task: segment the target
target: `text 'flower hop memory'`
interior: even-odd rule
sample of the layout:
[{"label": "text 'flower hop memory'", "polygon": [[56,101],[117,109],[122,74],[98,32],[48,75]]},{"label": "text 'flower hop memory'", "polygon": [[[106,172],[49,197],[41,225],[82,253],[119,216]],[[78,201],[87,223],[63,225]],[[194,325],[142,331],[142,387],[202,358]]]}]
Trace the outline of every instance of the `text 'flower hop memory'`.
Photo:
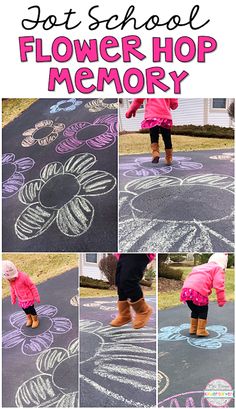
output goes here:
[{"label": "text 'flower hop memory'", "polygon": [[89,153],[74,155],[66,161],[64,165],[59,162],[51,162],[41,169],[39,178],[28,182],[20,189],[18,197],[21,202],[27,206],[16,220],[15,227],[15,232],[19,239],[24,240],[28,240],[36,237],[44,233],[51,225],[55,221],[61,233],[67,236],[74,237],[79,236],[86,232],[90,227],[94,218],[94,207],[87,198],[93,196],[97,196],[106,194],[112,190],[116,184],[116,178],[111,174],[107,172],[98,170],[88,170],[96,163],[96,157]]}]

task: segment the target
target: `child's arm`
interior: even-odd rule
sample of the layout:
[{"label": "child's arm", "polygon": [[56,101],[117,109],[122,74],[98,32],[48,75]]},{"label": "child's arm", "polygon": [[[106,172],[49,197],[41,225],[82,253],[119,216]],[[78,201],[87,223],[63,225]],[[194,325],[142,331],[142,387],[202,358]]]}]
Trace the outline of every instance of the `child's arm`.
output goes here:
[{"label": "child's arm", "polygon": [[11,286],[10,285],[11,300],[12,304],[15,304],[16,302],[16,296],[14,288]]},{"label": "child's arm", "polygon": [[173,110],[177,109],[178,105],[178,99],[174,98],[171,98],[170,101],[170,108]]},{"label": "child's arm", "polygon": [[37,288],[29,277],[30,276],[26,276],[25,279],[26,285],[28,286],[32,293],[35,301],[38,303],[40,303],[40,298]]},{"label": "child's arm", "polygon": [[131,118],[131,117],[136,115],[136,112],[137,110],[141,105],[144,101],[145,100],[141,98],[138,98],[134,99],[127,112],[126,113],[126,118]]},{"label": "child's arm", "polygon": [[225,292],[225,285],[224,272],[220,266],[214,277],[213,282],[213,288],[215,288],[216,292],[218,305],[221,307],[226,303]]}]

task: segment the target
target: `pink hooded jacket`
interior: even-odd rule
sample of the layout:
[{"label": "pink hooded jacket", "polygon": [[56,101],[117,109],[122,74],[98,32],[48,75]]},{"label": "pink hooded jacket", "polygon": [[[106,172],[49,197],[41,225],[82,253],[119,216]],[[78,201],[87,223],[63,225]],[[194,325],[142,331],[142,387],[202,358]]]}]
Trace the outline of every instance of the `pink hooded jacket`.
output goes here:
[{"label": "pink hooded jacket", "polygon": [[208,262],[208,263],[197,266],[193,268],[193,269],[184,281],[183,288],[190,288],[197,291],[203,296],[208,297],[212,292],[213,287],[216,291],[217,299],[219,306],[223,306],[226,302],[225,293],[225,287],[224,283],[225,279],[224,274],[224,270],[217,263],[213,262]]},{"label": "pink hooded jacket", "polygon": [[[151,253],[147,253],[149,254],[146,254],[150,261],[150,262],[155,259],[156,255],[157,254]],[[117,259],[118,260],[119,260],[121,253],[114,253],[114,254]]]},{"label": "pink hooded jacket", "polygon": [[16,299],[18,298],[19,303],[23,303],[29,301],[34,301],[34,300],[39,303],[40,301],[40,297],[38,291],[36,287],[31,280],[28,275],[23,272],[18,271],[18,276],[13,281],[9,281],[10,285],[11,294],[11,298],[12,304],[16,304]]},{"label": "pink hooded jacket", "polygon": [[[172,98],[159,98],[161,99],[155,98],[147,98],[147,101],[145,107],[145,111],[144,118],[145,120],[150,119],[159,118],[168,119],[172,119],[171,109],[174,110],[178,107],[178,99]],[[126,115],[127,118],[131,118],[133,115],[134,117],[137,110],[145,100],[144,98],[137,98],[135,99],[134,99],[127,112]]]}]

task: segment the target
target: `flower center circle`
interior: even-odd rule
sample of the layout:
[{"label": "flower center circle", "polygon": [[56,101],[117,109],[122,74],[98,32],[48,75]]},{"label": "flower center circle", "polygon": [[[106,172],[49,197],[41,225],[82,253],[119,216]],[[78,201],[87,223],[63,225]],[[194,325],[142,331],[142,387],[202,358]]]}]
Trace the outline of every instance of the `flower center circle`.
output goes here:
[{"label": "flower center circle", "polygon": [[37,140],[40,139],[41,139],[49,135],[50,135],[53,130],[53,127],[51,126],[45,126],[45,127],[35,130],[37,131],[33,134],[33,138]]},{"label": "flower center circle", "polygon": [[80,184],[74,175],[66,174],[62,174],[55,176],[48,180],[42,188],[39,195],[39,201],[44,207],[49,208],[59,209],[69,202],[73,197],[79,193],[81,187]]},{"label": "flower center circle", "polygon": [[140,218],[154,219],[172,222],[172,221],[187,222],[192,222],[196,221],[205,222],[221,219],[230,215],[233,210],[232,201],[232,193],[224,189],[209,185],[172,185],[148,190],[133,199],[132,204],[134,211],[137,211],[137,216]]},{"label": "flower center circle", "polygon": [[49,331],[52,326],[52,321],[50,317],[42,316],[39,317],[40,323],[40,324],[37,328],[33,329],[30,327],[26,327],[25,324],[21,327],[21,333],[27,337],[34,337],[38,335],[40,335],[48,331]]},{"label": "flower center circle", "polygon": [[64,393],[68,393],[75,392],[78,390],[78,355],[74,355],[72,356],[67,358],[61,362],[59,364],[55,369],[53,375],[53,381],[58,388],[62,389]]},{"label": "flower center circle", "polygon": [[84,364],[94,358],[96,352],[99,348],[101,345],[102,341],[100,337],[96,334],[83,331],[81,331],[80,342],[80,349],[81,353],[80,360],[81,360],[80,364]]},{"label": "flower center circle", "polygon": [[100,135],[104,134],[108,129],[109,128],[105,125],[101,124],[97,125],[90,125],[82,129],[78,132],[76,136],[78,140],[87,140]]},{"label": "flower center circle", "polygon": [[59,103],[59,108],[63,109],[67,108],[72,105],[75,105],[70,102],[64,102],[60,104]]},{"label": "flower center circle", "polygon": [[2,169],[2,180],[5,181],[12,177],[16,170],[16,168],[15,164],[11,163],[5,163],[7,164],[3,164]]},{"label": "flower center circle", "polygon": [[105,98],[103,101],[103,103],[108,104],[116,104],[117,103],[114,99],[110,98]]}]

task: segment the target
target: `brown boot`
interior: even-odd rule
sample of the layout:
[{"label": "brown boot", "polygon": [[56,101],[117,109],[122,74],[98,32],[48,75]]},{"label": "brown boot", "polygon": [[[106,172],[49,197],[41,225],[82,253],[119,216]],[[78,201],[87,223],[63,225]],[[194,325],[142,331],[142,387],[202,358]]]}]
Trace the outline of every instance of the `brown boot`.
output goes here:
[{"label": "brown boot", "polygon": [[153,310],[151,306],[147,304],[143,297],[136,302],[130,304],[134,310],[136,314],[135,318],[133,322],[133,328],[138,329],[143,327],[146,325],[150,318],[152,313],[153,313]]},{"label": "brown boot", "polygon": [[173,160],[172,156],[173,150],[171,149],[165,149],[165,159],[166,165],[171,165],[172,163],[172,158]]},{"label": "brown boot", "polygon": [[118,304],[118,314],[116,318],[110,322],[110,325],[115,327],[119,327],[126,324],[132,320],[132,318],[130,310],[130,305],[128,301],[118,301],[117,306]]},{"label": "brown boot", "polygon": [[32,318],[30,314],[27,314],[26,328],[27,327],[31,327],[32,325]]},{"label": "brown boot", "polygon": [[160,155],[159,148],[159,144],[157,143],[153,143],[151,144],[152,156],[152,163],[158,163],[159,161]]},{"label": "brown boot", "polygon": [[197,334],[196,332],[197,336],[202,337],[207,337],[209,334],[210,333],[206,330],[207,320],[203,319],[198,319]]},{"label": "brown boot", "polygon": [[191,318],[190,325],[189,334],[191,335],[195,335],[197,332],[198,323],[198,319],[196,318]]},{"label": "brown boot", "polygon": [[33,322],[31,327],[34,329],[38,327],[39,326],[39,322],[38,317],[37,315],[31,315]]}]

